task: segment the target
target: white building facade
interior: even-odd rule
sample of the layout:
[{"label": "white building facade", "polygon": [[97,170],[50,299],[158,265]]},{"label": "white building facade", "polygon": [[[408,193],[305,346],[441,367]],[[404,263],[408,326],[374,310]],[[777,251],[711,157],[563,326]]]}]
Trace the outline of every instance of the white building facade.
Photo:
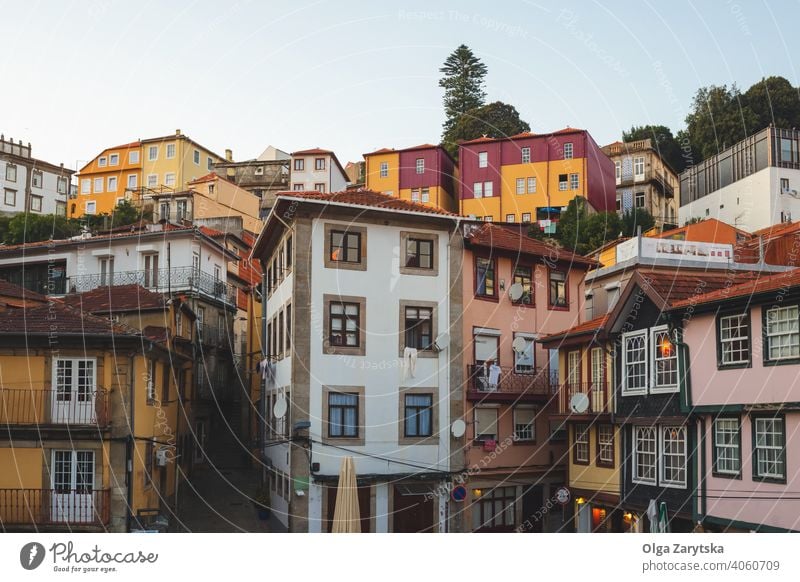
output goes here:
[{"label": "white building facade", "polygon": [[317,148],[294,152],[291,154],[289,184],[290,189],[294,191],[315,191],[325,193],[344,191],[347,186],[348,180],[346,172],[333,151]]},{"label": "white building facade", "polygon": [[62,165],[54,165],[32,157],[30,144],[24,145],[0,135],[0,212],[7,213],[31,212],[38,214],[57,214],[65,217],[67,199],[70,191],[73,172]]},{"label": "white building facade", "polygon": [[800,131],[769,127],[751,136],[722,152],[684,171],[681,175],[679,220],[681,225],[692,219],[715,218],[736,227],[750,232],[781,223],[800,220]]},{"label": "white building facade", "polygon": [[450,500],[452,474],[464,468],[463,434],[450,428],[463,413],[460,395],[462,380],[460,334],[449,332],[461,309],[460,268],[462,242],[452,215],[379,208],[373,202],[387,197],[372,193],[365,197],[293,197],[280,195],[254,252],[267,276],[265,330],[273,374],[268,374],[265,386],[266,438],[262,444],[275,517],[290,531],[324,532],[330,530],[342,458],[353,457],[358,480],[362,532],[460,531],[459,513]]}]

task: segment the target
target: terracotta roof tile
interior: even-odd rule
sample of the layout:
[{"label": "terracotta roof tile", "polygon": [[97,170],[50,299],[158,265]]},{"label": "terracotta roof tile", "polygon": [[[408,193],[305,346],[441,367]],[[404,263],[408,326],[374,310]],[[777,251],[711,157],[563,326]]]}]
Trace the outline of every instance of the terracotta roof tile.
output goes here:
[{"label": "terracotta roof tile", "polygon": [[745,297],[765,293],[783,290],[790,287],[800,286],[800,268],[779,273],[767,275],[761,275],[757,273],[750,273],[749,280],[725,287],[718,287],[706,293],[683,298],[672,305],[673,308],[680,308],[723,301],[739,297]]},{"label": "terracotta roof tile", "polygon": [[392,148],[382,148],[375,151],[363,154],[364,157],[375,155],[391,153],[397,152],[398,151]]},{"label": "terracotta roof tile", "polygon": [[574,264],[589,266],[599,265],[595,260],[555,247],[522,234],[517,230],[491,223],[483,223],[471,231],[464,239],[471,245],[494,249],[498,249],[540,257],[545,257]]},{"label": "terracotta roof tile", "polygon": [[147,326],[142,330],[142,334],[147,338],[155,342],[161,343],[166,342],[169,338],[169,333],[167,328],[162,326]]},{"label": "terracotta roof tile", "polygon": [[139,285],[131,284],[132,285],[109,286],[100,287],[87,292],[68,294],[63,299],[64,304],[87,313],[95,314],[158,309],[163,309],[165,305],[165,299],[161,294],[155,293]]},{"label": "terracotta roof tile", "polygon": [[277,193],[278,198],[299,198],[314,201],[337,203],[390,210],[407,211],[456,217],[457,215],[434,206],[430,206],[364,189],[329,193],[322,193],[314,191],[286,191]]},{"label": "terracotta roof tile", "polygon": [[581,133],[586,130],[567,127],[562,129],[548,133],[542,133],[538,134],[531,132],[523,132],[506,137],[494,138],[484,136],[470,140],[464,141],[459,145],[469,145],[489,142],[504,141],[529,138],[534,137],[541,137],[551,135],[557,135],[575,133]]},{"label": "terracotta roof tile", "polygon": [[705,293],[723,289],[732,285],[732,277],[740,280],[758,277],[757,273],[745,271],[733,274],[727,271],[699,271],[687,269],[677,269],[672,271],[657,271],[639,270],[638,272],[650,288],[669,304],[673,305],[685,300],[689,300]]},{"label": "terracotta roof tile", "polygon": [[59,302],[52,301],[47,304],[26,309],[16,309],[5,312],[0,320],[0,334],[49,335],[54,337],[65,336],[100,335],[138,337],[139,334],[115,324],[109,319],[88,314]]},{"label": "terracotta roof tile", "polygon": [[333,154],[334,152],[330,150],[319,148],[313,148],[309,149],[296,151],[291,153],[292,156],[299,155],[312,155],[317,154],[321,155],[326,154]]},{"label": "terracotta roof tile", "polygon": [[538,341],[543,342],[551,341],[586,334],[592,333],[604,328],[610,314],[605,314],[605,315],[577,325],[560,332],[547,335],[539,339]]},{"label": "terracotta roof tile", "polygon": [[9,297],[37,302],[47,302],[47,297],[38,293],[4,280],[0,279],[0,296],[5,297]]}]

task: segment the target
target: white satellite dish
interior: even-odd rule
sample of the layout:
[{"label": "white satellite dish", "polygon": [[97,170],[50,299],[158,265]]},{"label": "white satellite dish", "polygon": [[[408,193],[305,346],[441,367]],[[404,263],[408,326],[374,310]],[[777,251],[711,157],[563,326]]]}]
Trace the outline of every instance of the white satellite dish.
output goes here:
[{"label": "white satellite dish", "polygon": [[573,413],[581,414],[587,411],[589,406],[589,399],[587,395],[583,393],[575,393],[570,400],[570,408]]},{"label": "white satellite dish", "polygon": [[282,418],[286,415],[288,407],[286,399],[282,396],[280,396],[275,403],[273,409],[273,413],[275,418]]},{"label": "white satellite dish", "polygon": [[512,345],[512,349],[518,354],[524,353],[528,345],[528,343],[524,337],[518,336],[513,340]]},{"label": "white satellite dish", "polygon": [[516,301],[520,300],[523,295],[524,291],[523,286],[519,283],[513,283],[509,289],[509,296],[512,301]]},{"label": "white satellite dish", "polygon": [[435,344],[435,348],[439,351],[446,349],[449,345],[450,341],[450,337],[448,333],[444,332],[436,337]]},{"label": "white satellite dish", "polygon": [[462,419],[457,419],[452,423],[451,427],[451,431],[454,437],[459,438],[465,434],[466,430],[466,424]]}]

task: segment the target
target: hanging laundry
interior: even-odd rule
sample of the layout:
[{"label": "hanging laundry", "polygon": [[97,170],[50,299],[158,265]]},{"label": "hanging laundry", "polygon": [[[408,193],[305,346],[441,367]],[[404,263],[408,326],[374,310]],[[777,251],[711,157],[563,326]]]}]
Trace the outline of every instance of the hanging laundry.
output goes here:
[{"label": "hanging laundry", "polygon": [[501,368],[497,364],[493,362],[489,368],[489,377],[488,375],[489,383],[489,387],[491,391],[497,390],[499,382],[501,372]]},{"label": "hanging laundry", "polygon": [[407,379],[410,377],[415,377],[416,366],[418,354],[417,348],[405,347],[403,354],[403,379]]}]

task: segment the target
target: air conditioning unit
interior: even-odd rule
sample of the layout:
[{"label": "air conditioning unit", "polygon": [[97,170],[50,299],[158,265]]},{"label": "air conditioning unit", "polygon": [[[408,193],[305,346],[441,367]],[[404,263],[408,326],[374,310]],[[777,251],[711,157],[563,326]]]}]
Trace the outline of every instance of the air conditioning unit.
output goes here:
[{"label": "air conditioning unit", "polygon": [[168,461],[168,449],[164,448],[156,450],[156,464],[161,467],[166,466]]}]

